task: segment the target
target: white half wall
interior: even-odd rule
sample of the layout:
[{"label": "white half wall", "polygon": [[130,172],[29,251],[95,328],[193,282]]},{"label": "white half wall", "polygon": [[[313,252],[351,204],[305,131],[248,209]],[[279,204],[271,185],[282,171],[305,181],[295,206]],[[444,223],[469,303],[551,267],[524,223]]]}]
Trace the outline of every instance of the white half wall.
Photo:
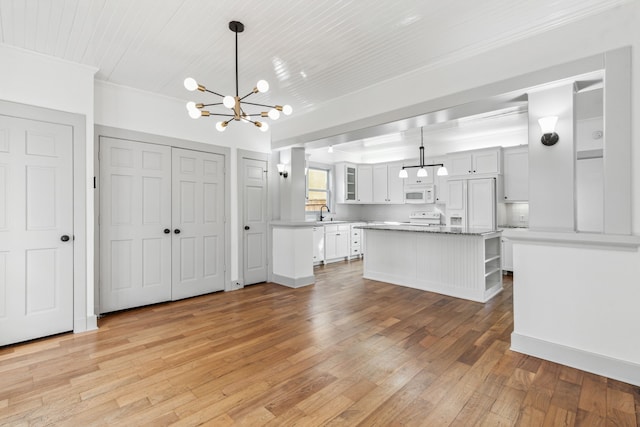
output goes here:
[{"label": "white half wall", "polygon": [[640,325],[637,320],[638,306],[640,299],[640,252],[636,250],[614,250],[583,245],[525,243],[515,240],[513,245],[514,257],[514,332],[513,349],[546,358],[552,358],[558,362],[634,384],[640,385]]}]

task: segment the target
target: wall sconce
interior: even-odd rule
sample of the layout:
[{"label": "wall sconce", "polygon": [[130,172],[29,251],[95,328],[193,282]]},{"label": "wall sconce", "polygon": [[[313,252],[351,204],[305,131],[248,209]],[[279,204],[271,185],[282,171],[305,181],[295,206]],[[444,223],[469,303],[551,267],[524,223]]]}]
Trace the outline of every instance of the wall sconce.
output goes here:
[{"label": "wall sconce", "polygon": [[541,138],[542,144],[546,146],[551,146],[555,144],[559,141],[559,136],[555,131],[555,127],[558,120],[558,116],[551,116],[547,117],[544,117],[538,120],[541,130],[543,134]]},{"label": "wall sconce", "polygon": [[288,177],[288,173],[285,169],[285,165],[281,163],[280,163],[278,164],[277,165],[277,169],[279,173],[282,177],[286,179]]}]

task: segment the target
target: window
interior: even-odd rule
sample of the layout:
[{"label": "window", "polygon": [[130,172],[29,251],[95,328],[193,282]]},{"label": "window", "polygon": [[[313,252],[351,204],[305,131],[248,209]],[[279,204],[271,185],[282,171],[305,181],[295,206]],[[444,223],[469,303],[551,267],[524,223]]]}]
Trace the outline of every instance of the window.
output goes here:
[{"label": "window", "polygon": [[308,168],[307,177],[307,195],[308,193],[305,209],[306,212],[319,212],[323,205],[328,205],[329,199],[329,170],[313,168]]}]

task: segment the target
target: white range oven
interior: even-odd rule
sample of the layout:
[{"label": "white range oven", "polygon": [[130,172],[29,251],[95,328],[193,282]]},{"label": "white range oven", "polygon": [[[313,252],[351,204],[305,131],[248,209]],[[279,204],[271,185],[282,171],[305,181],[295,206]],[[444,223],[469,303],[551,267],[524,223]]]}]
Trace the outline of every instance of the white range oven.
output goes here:
[{"label": "white range oven", "polygon": [[440,212],[422,211],[415,211],[410,214],[409,222],[412,224],[421,225],[437,226],[441,225],[441,217],[442,217]]}]

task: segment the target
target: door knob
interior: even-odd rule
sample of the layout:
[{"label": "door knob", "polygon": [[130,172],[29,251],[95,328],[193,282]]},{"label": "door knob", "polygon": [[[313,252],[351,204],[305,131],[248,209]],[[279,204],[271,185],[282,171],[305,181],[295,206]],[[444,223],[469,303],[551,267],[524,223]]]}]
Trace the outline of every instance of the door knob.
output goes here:
[{"label": "door knob", "polygon": [[62,235],[60,239],[61,241],[66,242],[70,240],[70,237],[67,235]]},{"label": "door knob", "polygon": [[250,228],[250,226],[244,226],[244,230],[249,230]]},{"label": "door knob", "polygon": [[164,232],[165,234],[169,234],[171,231],[170,229],[166,228],[165,227]]},{"label": "door knob", "polygon": [[181,230],[180,232],[180,229],[175,229],[174,232],[176,234],[180,234]]}]

